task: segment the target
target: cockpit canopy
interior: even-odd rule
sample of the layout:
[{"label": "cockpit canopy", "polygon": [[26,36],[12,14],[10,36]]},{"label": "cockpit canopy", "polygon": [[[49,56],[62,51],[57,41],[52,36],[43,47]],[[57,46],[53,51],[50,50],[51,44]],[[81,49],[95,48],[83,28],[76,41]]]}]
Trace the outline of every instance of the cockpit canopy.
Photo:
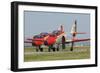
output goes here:
[{"label": "cockpit canopy", "polygon": [[39,34],[42,36],[45,37],[50,34],[47,34],[49,33],[44,32]]},{"label": "cockpit canopy", "polygon": [[48,35],[48,33],[44,32],[42,33],[38,34],[40,35],[36,35],[32,38],[42,38]]},{"label": "cockpit canopy", "polygon": [[36,35],[32,38],[42,38],[44,37],[40,35]]},{"label": "cockpit canopy", "polygon": [[54,34],[58,35],[62,32],[60,30],[56,30],[51,33]]},{"label": "cockpit canopy", "polygon": [[48,35],[48,33],[44,32],[42,33],[39,34],[41,35]]}]

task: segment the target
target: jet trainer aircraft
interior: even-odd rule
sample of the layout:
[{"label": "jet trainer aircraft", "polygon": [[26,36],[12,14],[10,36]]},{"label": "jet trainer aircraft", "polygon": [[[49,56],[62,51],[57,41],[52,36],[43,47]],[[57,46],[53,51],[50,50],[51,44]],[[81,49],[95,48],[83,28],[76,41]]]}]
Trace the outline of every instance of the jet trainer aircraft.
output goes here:
[{"label": "jet trainer aircraft", "polygon": [[37,46],[36,51],[41,50],[39,51],[43,51],[43,48],[41,48],[41,45],[44,45],[44,41],[46,41],[49,36],[49,34],[47,33],[43,33],[45,32],[41,33],[37,35],[33,36],[33,38],[27,38],[29,39],[26,39],[30,41],[25,41],[25,43],[31,43],[33,47],[34,45],[36,48]]},{"label": "jet trainer aircraft", "polygon": [[66,48],[65,44],[67,44],[71,43],[71,47],[70,50],[73,51],[73,47],[75,42],[89,41],[91,39],[89,38],[84,39],[82,38],[83,39],[76,38],[76,35],[79,34],[87,34],[84,32],[77,32],[77,21],[75,20],[74,24],[72,26],[71,33],[72,35],[72,39],[68,40],[65,33],[64,28],[61,24],[60,29],[61,30],[56,30],[51,33],[41,33],[38,35],[33,36],[33,38],[32,39],[28,38],[26,42],[25,40],[25,43],[31,43],[33,47],[34,45],[36,48],[37,46],[36,51],[39,51],[39,49],[42,53],[43,49],[41,46],[44,45],[50,47],[48,49],[49,53],[51,50],[56,51],[56,50],[59,51],[61,45],[63,50],[64,49]]}]

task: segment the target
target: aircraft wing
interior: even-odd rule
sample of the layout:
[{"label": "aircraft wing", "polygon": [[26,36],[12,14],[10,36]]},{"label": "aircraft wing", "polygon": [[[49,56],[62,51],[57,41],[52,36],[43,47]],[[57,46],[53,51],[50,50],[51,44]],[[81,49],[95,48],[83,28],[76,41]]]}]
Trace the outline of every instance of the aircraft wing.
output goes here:
[{"label": "aircraft wing", "polygon": [[24,43],[32,43],[32,41],[24,41]]},{"label": "aircraft wing", "polygon": [[89,38],[85,39],[78,39],[68,40],[67,39],[65,43],[77,42],[88,41],[91,39]]},{"label": "aircraft wing", "polygon": [[39,41],[43,42],[45,40],[37,39],[26,39],[28,40],[23,42],[26,43],[33,43],[33,41]]},{"label": "aircraft wing", "polygon": [[45,41],[42,39],[33,39],[29,38],[26,40],[33,41]]}]

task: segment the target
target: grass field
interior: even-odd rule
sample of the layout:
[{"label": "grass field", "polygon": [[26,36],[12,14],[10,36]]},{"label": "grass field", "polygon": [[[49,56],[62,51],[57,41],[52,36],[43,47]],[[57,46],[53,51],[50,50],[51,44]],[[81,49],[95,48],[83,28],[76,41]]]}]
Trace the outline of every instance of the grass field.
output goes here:
[{"label": "grass field", "polygon": [[50,52],[46,51],[49,49],[45,48],[44,47],[44,52],[36,52],[35,48],[29,47],[25,47],[24,50],[24,61],[26,62],[39,61],[47,61],[51,60],[49,61],[54,60],[69,60],[82,59],[86,59],[90,58],[90,47],[89,46],[85,46],[83,47],[74,47],[74,50],[72,51],[70,51],[70,47],[66,47],[66,49],[54,52]]}]

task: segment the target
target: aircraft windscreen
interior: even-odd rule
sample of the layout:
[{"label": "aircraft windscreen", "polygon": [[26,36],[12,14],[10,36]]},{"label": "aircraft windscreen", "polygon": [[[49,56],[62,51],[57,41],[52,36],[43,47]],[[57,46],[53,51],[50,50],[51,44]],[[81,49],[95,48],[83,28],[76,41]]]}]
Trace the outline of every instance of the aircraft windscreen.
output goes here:
[{"label": "aircraft windscreen", "polygon": [[48,35],[48,33],[40,33],[40,35]]},{"label": "aircraft windscreen", "polygon": [[57,30],[56,30],[51,33],[58,35],[61,31]]},{"label": "aircraft windscreen", "polygon": [[44,37],[40,35],[36,35],[36,36],[33,37],[35,38],[42,38]]}]

